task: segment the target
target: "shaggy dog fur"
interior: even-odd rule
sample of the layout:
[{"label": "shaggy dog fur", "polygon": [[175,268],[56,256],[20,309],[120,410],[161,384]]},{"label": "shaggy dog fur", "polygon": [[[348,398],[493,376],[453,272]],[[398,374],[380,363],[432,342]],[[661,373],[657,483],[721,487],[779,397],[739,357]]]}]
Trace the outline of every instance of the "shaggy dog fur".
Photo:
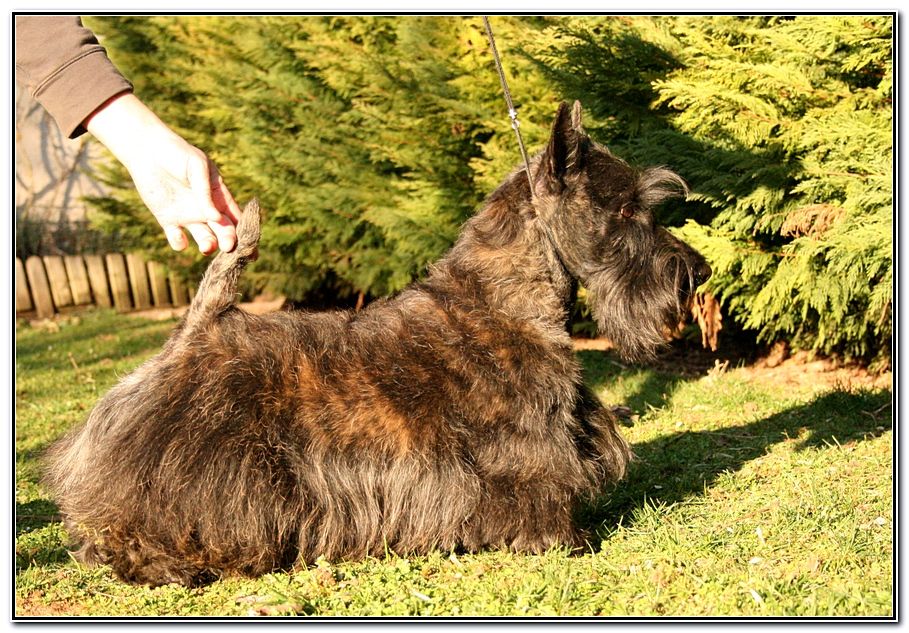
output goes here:
[{"label": "shaggy dog fur", "polygon": [[523,168],[510,176],[466,225],[455,245],[423,280],[358,312],[248,314],[231,305],[242,267],[256,255],[260,217],[255,201],[246,207],[238,225],[238,248],[215,256],[187,313],[161,352],[120,382],[95,406],[86,423],[57,443],[48,454],[46,481],[59,505],[82,562],[110,564],[119,577],[130,582],[199,584],[225,574],[257,575],[323,556],[331,560],[431,550],[498,548],[535,552],[581,540],[571,517],[579,502],[622,476],[631,454],[610,413],[585,389],[566,326],[578,283],[583,283],[600,328],[628,357],[639,358],[663,343],[666,326],[677,324],[709,270],[700,255],[656,225],[650,208],[685,186],[679,177],[664,168],[636,171],[586,136],[578,104],[560,107],[547,148],[532,161],[534,197]]}]

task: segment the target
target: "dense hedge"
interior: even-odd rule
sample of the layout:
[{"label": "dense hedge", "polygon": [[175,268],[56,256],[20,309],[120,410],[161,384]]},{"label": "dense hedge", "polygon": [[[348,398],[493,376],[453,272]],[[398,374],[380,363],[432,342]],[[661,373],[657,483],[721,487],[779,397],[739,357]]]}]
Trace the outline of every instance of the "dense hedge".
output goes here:
[{"label": "dense hedge", "polygon": [[[669,165],[690,181],[691,200],[663,209],[663,219],[707,256],[716,272],[710,284],[731,320],[763,341],[787,340],[796,347],[889,363],[892,324],[892,16],[812,16],[789,17],[677,16],[492,17],[530,149],[540,148],[559,99],[581,99],[592,134],[635,163]],[[258,195],[267,213],[262,252],[253,280],[290,296],[384,294],[402,288],[450,245],[463,221],[519,159],[479,17],[168,16],[86,18],[142,97],[167,121],[214,157],[238,199]],[[164,243],[120,171],[109,175],[117,189],[113,198],[97,201],[99,222],[129,228],[134,239],[163,255]]]}]

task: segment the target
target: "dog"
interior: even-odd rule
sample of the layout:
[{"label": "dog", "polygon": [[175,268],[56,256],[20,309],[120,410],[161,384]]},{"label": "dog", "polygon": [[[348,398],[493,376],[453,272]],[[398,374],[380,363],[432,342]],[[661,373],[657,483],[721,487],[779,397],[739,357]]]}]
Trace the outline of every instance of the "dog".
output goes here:
[{"label": "dog", "polygon": [[573,521],[578,505],[621,478],[632,455],[611,414],[585,386],[566,326],[579,284],[583,284],[600,331],[629,359],[642,359],[666,342],[666,327],[677,324],[710,270],[702,256],[654,222],[653,207],[663,199],[686,192],[684,180],[665,168],[636,170],[591,139],[582,126],[580,103],[559,106],[547,146],[529,164],[513,172],[465,225],[454,246],[425,276],[391,298],[377,300],[358,312],[282,312],[254,317],[231,304],[242,268],[257,255],[260,217],[256,201],[247,205],[238,222],[236,250],[215,255],[186,314],[160,352],[109,390],[83,424],[49,449],[45,481],[60,509],[80,562],[110,565],[119,578],[134,583],[200,585],[226,575],[255,576],[317,559],[348,560],[392,551],[402,554],[493,548],[539,553],[555,546],[582,546],[584,533]]}]

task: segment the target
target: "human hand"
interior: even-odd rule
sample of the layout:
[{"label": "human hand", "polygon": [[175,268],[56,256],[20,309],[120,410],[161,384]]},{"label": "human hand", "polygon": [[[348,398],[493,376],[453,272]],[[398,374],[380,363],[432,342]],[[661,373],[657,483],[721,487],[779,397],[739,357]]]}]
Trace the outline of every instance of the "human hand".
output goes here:
[{"label": "human hand", "polygon": [[223,251],[232,251],[236,242],[235,224],[238,220],[240,211],[213,162],[200,150],[174,134],[174,138],[163,138],[156,151],[142,154],[127,165],[139,194],[161,225],[172,248],[178,251],[185,249],[189,243],[182,228],[189,231],[202,253],[209,254],[219,247]]},{"label": "human hand", "polygon": [[183,229],[189,231],[202,253],[211,254],[217,247],[226,252],[232,250],[236,243],[235,225],[239,218],[240,210],[214,164],[203,151],[193,146],[171,130],[131,93],[123,93],[106,103],[86,120],[85,127],[109,149],[128,170],[141,197],[161,225],[172,248],[179,251],[189,246]]}]

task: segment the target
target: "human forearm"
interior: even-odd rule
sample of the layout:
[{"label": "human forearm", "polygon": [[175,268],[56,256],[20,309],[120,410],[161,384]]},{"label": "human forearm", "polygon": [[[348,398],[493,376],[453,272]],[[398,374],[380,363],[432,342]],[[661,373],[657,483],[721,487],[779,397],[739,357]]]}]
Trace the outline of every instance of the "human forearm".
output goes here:
[{"label": "human forearm", "polygon": [[86,129],[106,147],[130,171],[144,163],[150,153],[159,152],[171,143],[177,143],[183,140],[155,115],[144,103],[131,93],[121,93],[106,101],[83,121]]},{"label": "human forearm", "polygon": [[113,66],[94,34],[84,27],[77,16],[22,15],[15,18],[16,76],[54,118],[65,135],[74,138],[88,129],[128,170],[142,199],[160,223],[171,246],[178,251],[187,248],[188,242],[183,230],[188,230],[204,253],[233,249],[236,238],[234,227],[241,212],[212,161],[202,152],[173,131],[132,93],[132,86]]}]

